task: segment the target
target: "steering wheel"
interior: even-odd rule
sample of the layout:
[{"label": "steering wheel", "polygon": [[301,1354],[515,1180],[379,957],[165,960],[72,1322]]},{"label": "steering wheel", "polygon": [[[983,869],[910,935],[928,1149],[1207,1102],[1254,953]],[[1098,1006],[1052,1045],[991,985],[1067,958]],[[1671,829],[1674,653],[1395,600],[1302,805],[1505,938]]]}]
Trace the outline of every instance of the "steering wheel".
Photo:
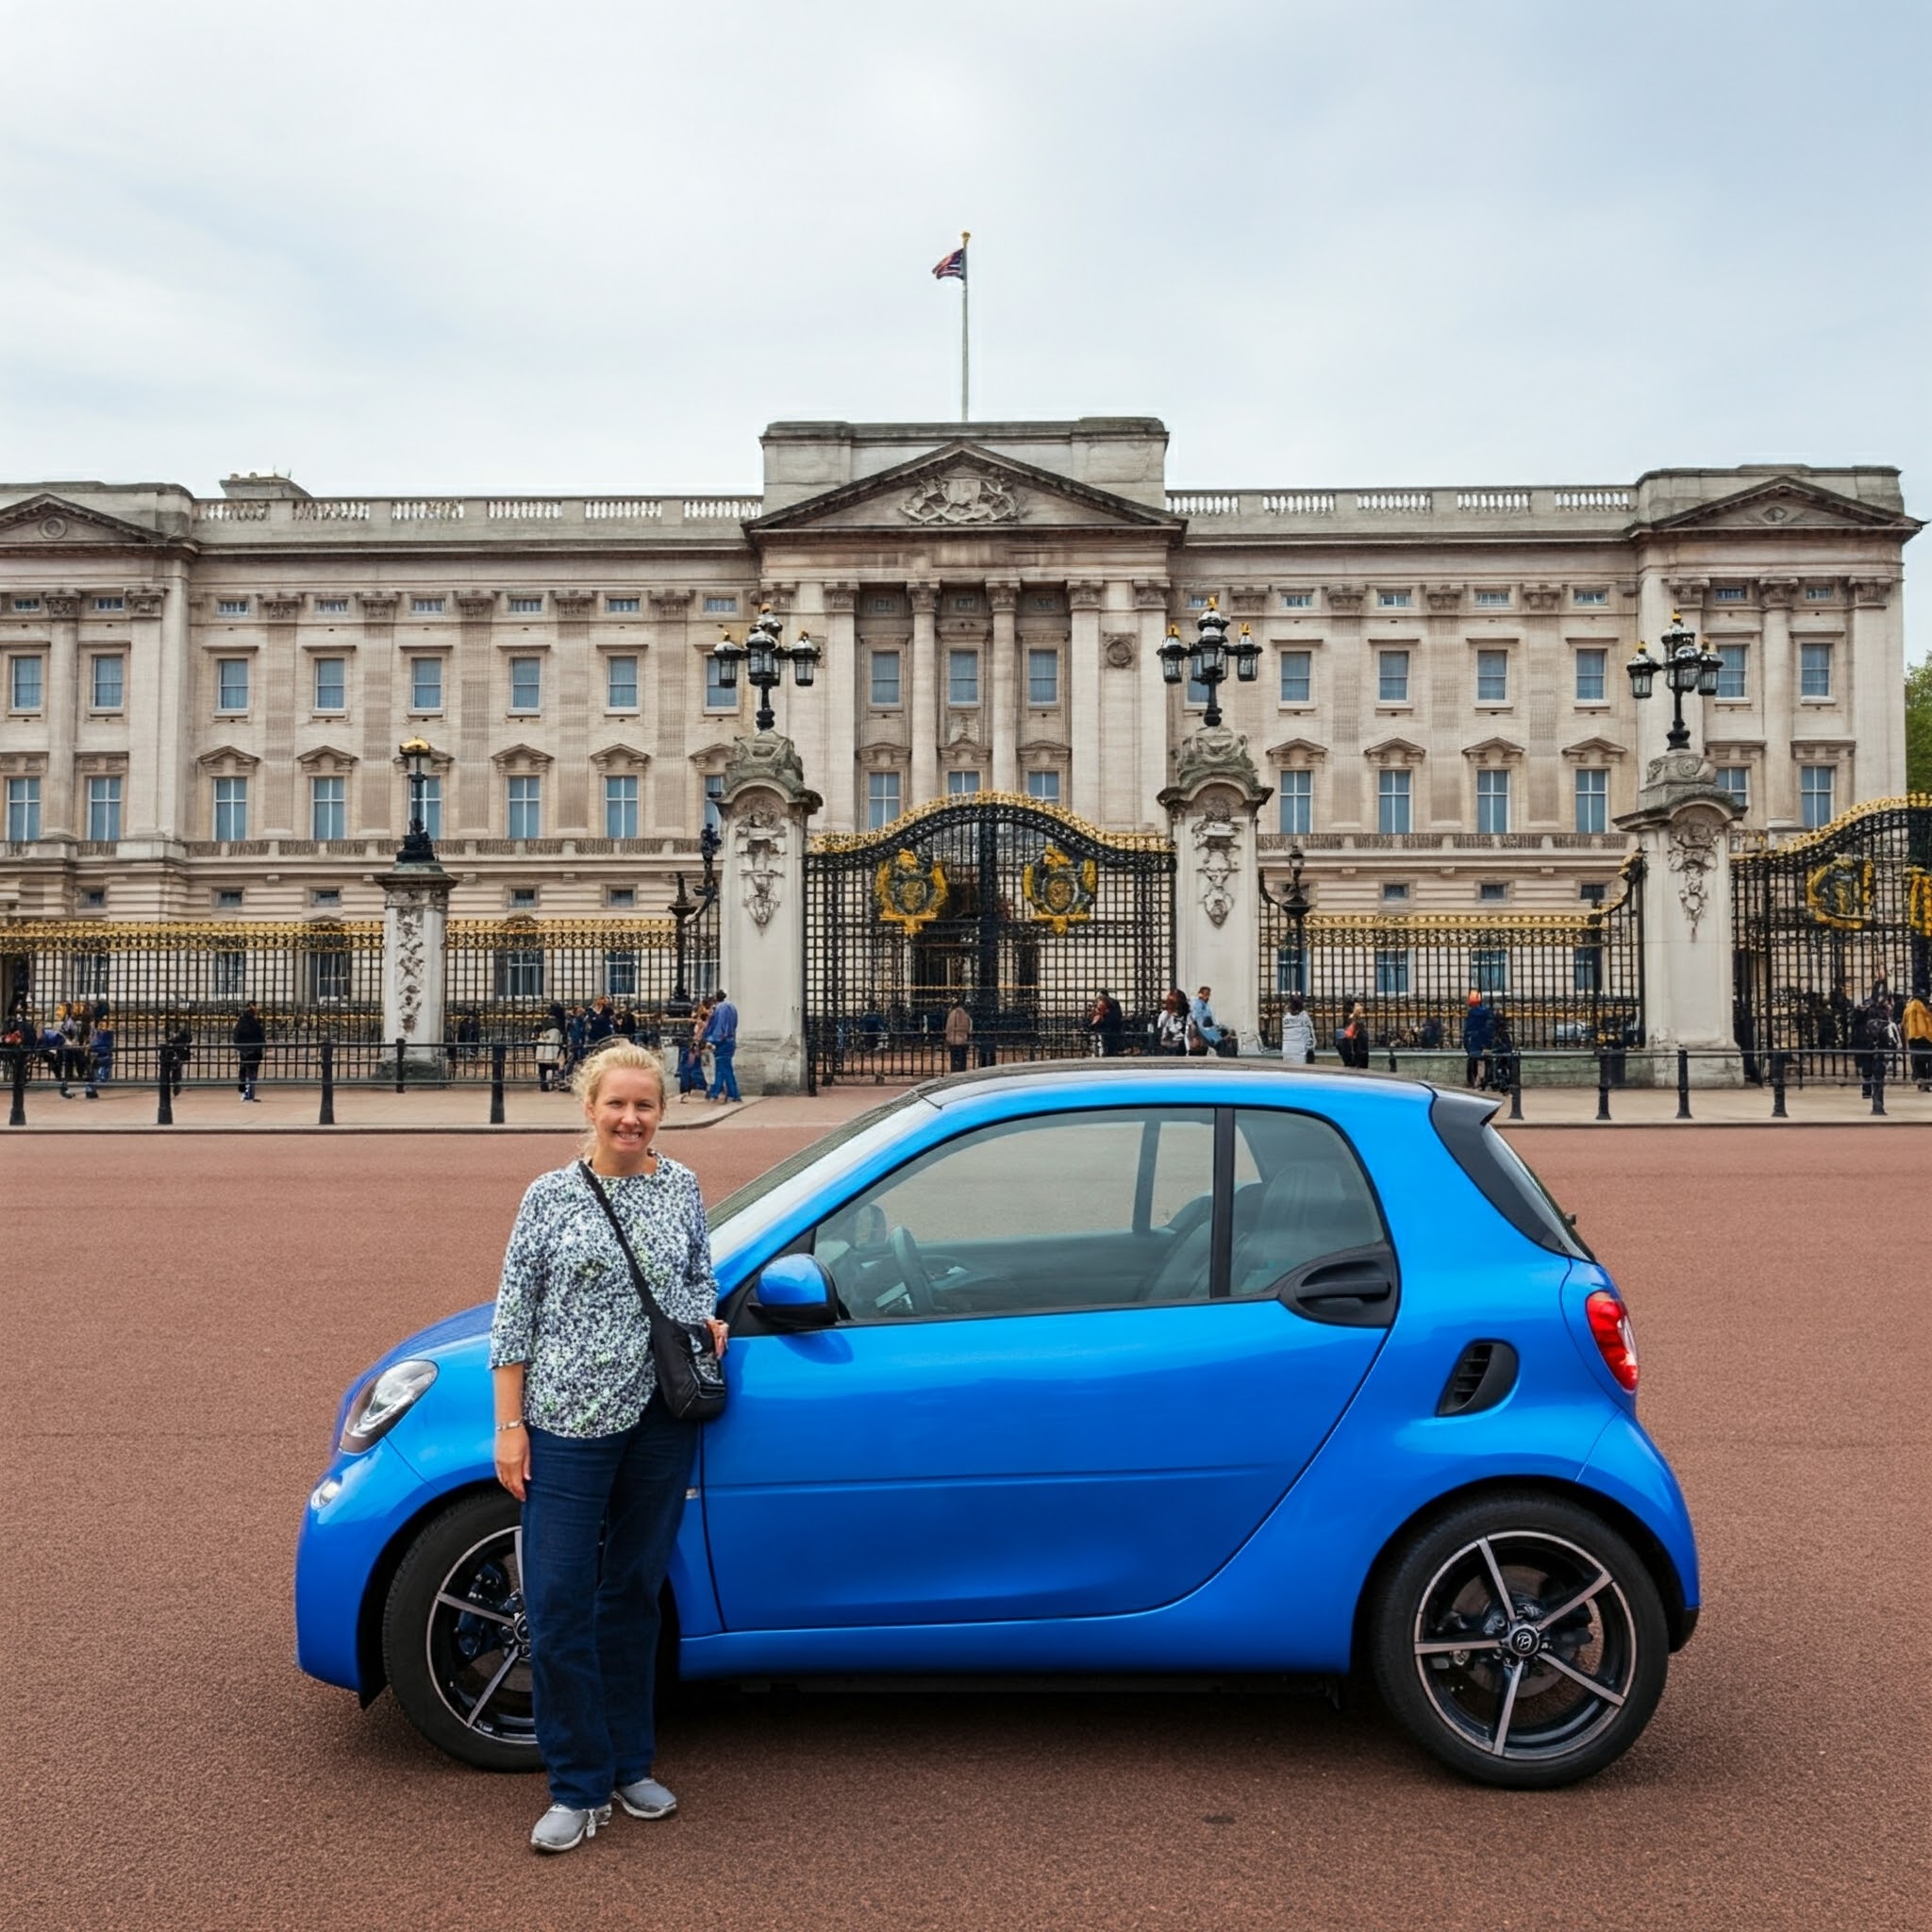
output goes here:
[{"label": "steering wheel", "polygon": [[931,1280],[913,1237],[905,1226],[893,1226],[888,1244],[912,1308],[917,1313],[929,1316],[938,1313]]}]

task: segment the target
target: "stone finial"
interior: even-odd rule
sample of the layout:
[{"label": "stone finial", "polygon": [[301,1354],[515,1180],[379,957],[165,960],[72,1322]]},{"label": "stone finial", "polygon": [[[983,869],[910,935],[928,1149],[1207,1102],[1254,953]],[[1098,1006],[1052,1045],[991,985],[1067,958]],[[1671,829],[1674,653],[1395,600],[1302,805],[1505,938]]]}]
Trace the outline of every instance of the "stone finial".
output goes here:
[{"label": "stone finial", "polygon": [[1247,737],[1224,724],[1199,729],[1184,739],[1175,755],[1175,780],[1161,795],[1161,803],[1175,810],[1210,783],[1232,787],[1249,806],[1257,805],[1270,795],[1249,753]]},{"label": "stone finial", "polygon": [[823,799],[807,785],[803,763],[793,740],[775,731],[761,731],[734,739],[723,770],[722,798],[727,805],[740,791],[755,786],[774,791],[791,806],[808,815],[822,808]]}]

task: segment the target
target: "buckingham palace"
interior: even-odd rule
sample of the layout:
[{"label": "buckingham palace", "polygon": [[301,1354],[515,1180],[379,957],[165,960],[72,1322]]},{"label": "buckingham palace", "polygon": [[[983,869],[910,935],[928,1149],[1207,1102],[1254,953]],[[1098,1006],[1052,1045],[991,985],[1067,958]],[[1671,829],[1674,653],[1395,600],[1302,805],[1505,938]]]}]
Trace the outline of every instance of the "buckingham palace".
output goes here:
[{"label": "buckingham palace", "polygon": [[[761,494],[322,496],[283,475],[231,475],[211,497],[175,484],[43,482],[0,486],[0,627],[6,662],[0,912],[24,918],[289,919],[373,916],[408,813],[399,742],[428,741],[423,812],[466,918],[655,911],[688,868],[758,693],[724,675],[713,648],[769,610],[784,636],[818,646],[817,675],[772,697],[822,805],[814,834],[879,828],[927,801],[988,791],[1050,802],[1111,833],[1164,831],[1175,750],[1217,700],[1273,794],[1260,816],[1264,867],[1298,846],[1316,902],[1332,910],[1557,909],[1601,896],[1627,848],[1618,825],[1670,724],[1670,704],[1638,704],[1624,665],[1679,619],[1723,665],[1690,722],[1752,841],[1775,840],[1905,789],[1901,548],[1915,532],[1893,468],[1785,465],[1653,470],[1630,481],[1424,488],[1171,487],[1159,421],[1112,417],[970,425],[776,423],[763,433]],[[1253,676],[1214,691],[1163,679],[1162,641],[1212,608],[1247,644]]]}]

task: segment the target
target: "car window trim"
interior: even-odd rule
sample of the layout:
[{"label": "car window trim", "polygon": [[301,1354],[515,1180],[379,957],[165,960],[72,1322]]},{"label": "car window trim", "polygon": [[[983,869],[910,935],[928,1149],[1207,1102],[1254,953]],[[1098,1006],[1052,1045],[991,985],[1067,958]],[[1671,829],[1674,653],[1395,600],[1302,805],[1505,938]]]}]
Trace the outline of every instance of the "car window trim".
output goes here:
[{"label": "car window trim", "polygon": [[1213,1156],[1213,1225],[1211,1234],[1208,1301],[1231,1299],[1231,1271],[1233,1238],[1233,1203],[1236,1141],[1234,1108],[1228,1105],[1215,1108]]}]

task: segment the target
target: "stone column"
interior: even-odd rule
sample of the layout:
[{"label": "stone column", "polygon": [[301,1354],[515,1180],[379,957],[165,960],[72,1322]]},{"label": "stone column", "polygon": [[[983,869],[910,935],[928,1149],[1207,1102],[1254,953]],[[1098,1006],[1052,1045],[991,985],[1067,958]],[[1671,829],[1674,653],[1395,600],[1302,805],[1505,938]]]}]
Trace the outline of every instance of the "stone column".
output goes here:
[{"label": "stone column", "polygon": [[78,623],[80,597],[70,593],[53,593],[42,598],[48,621],[48,645],[42,697],[48,750],[42,799],[42,838],[48,840],[75,838],[77,817],[75,784],[76,716],[78,686]]},{"label": "stone column", "polygon": [[908,808],[926,802],[938,793],[938,649],[936,613],[940,589],[930,582],[908,585],[913,613],[908,705],[910,753],[911,796],[903,802]]},{"label": "stone column", "polygon": [[1651,1069],[1655,1084],[1674,1083],[1674,1063],[1666,1058],[1681,1047],[1714,1056],[1690,1062],[1690,1078],[1698,1086],[1737,1086],[1743,1075],[1733,1032],[1731,884],[1728,832],[1739,814],[1729,796],[1716,786],[1713,767],[1698,751],[1669,751],[1650,760],[1636,811],[1617,818],[1616,824],[1634,835],[1644,865],[1641,878],[1646,1045],[1653,1050]]},{"label": "stone column", "polygon": [[1139,777],[1135,824],[1143,826],[1157,825],[1159,818],[1159,798],[1169,779],[1169,689],[1164,682],[1158,651],[1164,640],[1170,590],[1165,580],[1137,579],[1134,586],[1138,647],[1134,674],[1138,681],[1140,714],[1138,753]]},{"label": "stone column", "polygon": [[1796,721],[1790,615],[1796,586],[1794,577],[1760,580],[1758,589],[1762,618],[1757,707],[1766,746],[1759,774],[1762,795],[1754,800],[1765,826],[1796,825],[1795,769],[1790,749]]},{"label": "stone column", "polygon": [[1177,753],[1175,783],[1159,794],[1174,824],[1177,846],[1176,896],[1176,959],[1180,985],[1191,996],[1204,984],[1212,988],[1211,1002],[1219,1025],[1237,1034],[1244,1052],[1256,1052],[1258,1042],[1258,891],[1255,843],[1259,809],[1270,796],[1248,753],[1246,738],[1223,725],[1197,731],[1182,741]]},{"label": "stone column", "polygon": [[453,879],[434,859],[425,863],[399,862],[384,875],[383,1032],[388,1076],[395,1076],[394,1042],[406,1041],[403,1070],[405,1078],[440,1079],[445,1077],[444,1031],[445,945],[448,904]]},{"label": "stone column", "polygon": [[688,615],[694,594],[687,589],[660,588],[648,591],[649,629],[639,675],[652,681],[641,687],[641,731],[654,747],[653,762],[647,773],[648,800],[641,801],[640,824],[652,837],[695,837],[702,830],[702,817],[691,797],[691,719],[702,722],[703,692],[697,686],[699,668],[688,644]]},{"label": "stone column", "polygon": [[1017,742],[1019,710],[1016,609],[1020,589],[1017,580],[989,580],[987,590],[991,610],[991,789],[1002,793],[1018,791]]},{"label": "stone column", "polygon": [[1904,658],[1901,634],[1887,619],[1893,585],[1890,575],[1854,576],[1847,585],[1852,598],[1843,655],[1851,661],[1836,668],[1840,683],[1849,675],[1849,701],[1835,689],[1840,714],[1852,717],[1857,748],[1849,784],[1833,802],[1837,812],[1853,804],[1905,792],[1904,718]]},{"label": "stone column", "polygon": [[164,624],[168,586],[153,586],[127,593],[130,637],[125,660],[124,696],[126,718],[154,722],[150,727],[127,732],[129,758],[124,799],[123,840],[153,840],[166,835],[184,840],[187,834],[175,810],[164,809],[158,738],[162,735],[162,664],[166,654]]},{"label": "stone column", "polygon": [[1101,659],[1100,627],[1105,586],[1093,580],[1073,580],[1066,585],[1070,610],[1070,636],[1068,655],[1068,734],[1072,748],[1069,804],[1073,811],[1095,824],[1103,822],[1100,776],[1101,748],[1100,688]]},{"label": "stone column", "polygon": [[823,802],[807,785],[795,744],[775,731],[735,739],[720,804],[724,824],[720,877],[721,978],[740,1015],[735,1072],[742,1092],[791,1093],[804,1090],[807,1075],[801,961],[804,954],[804,860],[808,821]]},{"label": "stone column", "polygon": [[818,675],[825,686],[826,748],[824,782],[829,785],[824,822],[827,830],[850,831],[856,828],[857,719],[861,689],[856,633],[857,583],[836,580],[824,586],[826,630],[826,654]]}]

